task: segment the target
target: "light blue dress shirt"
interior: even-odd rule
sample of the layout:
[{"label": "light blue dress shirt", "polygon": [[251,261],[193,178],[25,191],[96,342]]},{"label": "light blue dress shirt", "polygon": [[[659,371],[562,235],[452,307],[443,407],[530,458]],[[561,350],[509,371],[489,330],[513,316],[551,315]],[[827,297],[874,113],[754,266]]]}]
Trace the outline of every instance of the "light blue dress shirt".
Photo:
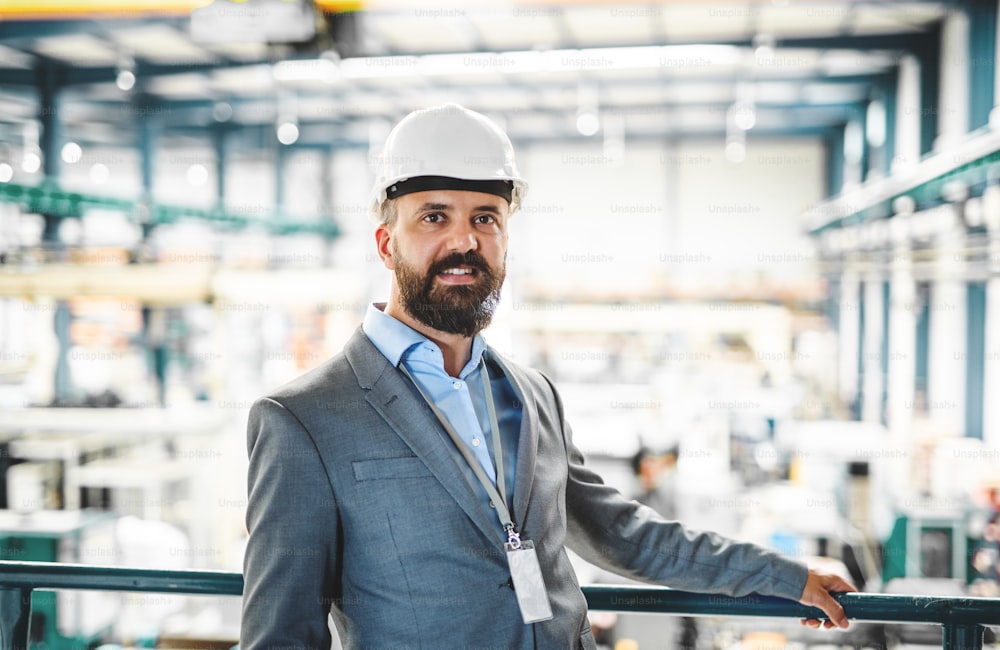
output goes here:
[{"label": "light blue dress shirt", "polygon": [[[494,483],[496,479],[493,445],[480,365],[486,346],[483,337],[478,335],[473,338],[471,358],[456,377],[450,376],[444,369],[443,355],[438,345],[407,325],[383,312],[384,304],[370,304],[362,324],[362,329],[379,351],[395,366],[404,365],[420,388],[444,414],[452,426]],[[507,505],[511,507],[521,420],[521,403],[509,381],[495,364],[486,357],[502,445]],[[482,501],[489,507],[488,495],[449,438],[442,432],[443,439],[453,451],[472,484],[477,487]]]}]

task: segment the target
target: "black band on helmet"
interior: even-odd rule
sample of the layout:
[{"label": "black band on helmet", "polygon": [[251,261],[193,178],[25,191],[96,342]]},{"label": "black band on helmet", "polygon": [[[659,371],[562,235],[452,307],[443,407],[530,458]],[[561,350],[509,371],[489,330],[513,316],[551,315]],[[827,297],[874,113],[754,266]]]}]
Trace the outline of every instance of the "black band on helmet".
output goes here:
[{"label": "black band on helmet", "polygon": [[386,190],[386,199],[394,199],[400,196],[416,192],[431,190],[459,190],[489,193],[505,199],[509,204],[512,200],[513,188],[513,182],[506,180],[469,180],[443,176],[420,176],[402,180],[392,184]]}]

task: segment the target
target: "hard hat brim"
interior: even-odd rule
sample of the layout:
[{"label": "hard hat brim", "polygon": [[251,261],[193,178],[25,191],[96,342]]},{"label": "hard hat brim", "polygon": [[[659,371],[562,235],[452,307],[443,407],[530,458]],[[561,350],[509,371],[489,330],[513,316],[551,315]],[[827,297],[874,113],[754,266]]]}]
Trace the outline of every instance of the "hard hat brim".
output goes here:
[{"label": "hard hat brim", "polygon": [[403,195],[422,191],[435,190],[460,190],[492,194],[500,197],[511,203],[514,190],[513,182],[509,180],[470,180],[444,176],[418,176],[418,177],[403,179],[394,183],[386,188],[386,199],[394,199]]}]

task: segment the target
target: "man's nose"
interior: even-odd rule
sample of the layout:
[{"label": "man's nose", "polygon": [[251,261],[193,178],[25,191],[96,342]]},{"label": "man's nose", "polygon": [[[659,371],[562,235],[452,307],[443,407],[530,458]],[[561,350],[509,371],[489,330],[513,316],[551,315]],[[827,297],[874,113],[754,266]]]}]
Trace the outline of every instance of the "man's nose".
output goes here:
[{"label": "man's nose", "polygon": [[478,240],[475,231],[470,224],[458,222],[450,229],[448,244],[450,250],[464,253],[478,248]]}]

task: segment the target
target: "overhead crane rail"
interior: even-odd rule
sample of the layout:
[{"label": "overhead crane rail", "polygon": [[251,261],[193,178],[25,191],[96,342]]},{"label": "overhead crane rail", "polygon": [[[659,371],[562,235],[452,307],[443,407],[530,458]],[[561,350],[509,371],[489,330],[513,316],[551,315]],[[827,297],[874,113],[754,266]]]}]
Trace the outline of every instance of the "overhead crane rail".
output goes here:
[{"label": "overhead crane rail", "polygon": [[102,209],[120,212],[141,225],[154,226],[174,223],[186,219],[197,219],[232,228],[262,227],[274,234],[282,235],[301,234],[315,234],[334,239],[340,234],[340,229],[328,214],[311,219],[297,218],[275,212],[269,215],[242,212],[235,208],[200,208],[171,205],[139,199],[106,197],[66,190],[51,180],[35,186],[12,183],[0,183],[0,202],[18,205],[23,212],[40,214],[60,218],[80,218],[87,210]]}]

